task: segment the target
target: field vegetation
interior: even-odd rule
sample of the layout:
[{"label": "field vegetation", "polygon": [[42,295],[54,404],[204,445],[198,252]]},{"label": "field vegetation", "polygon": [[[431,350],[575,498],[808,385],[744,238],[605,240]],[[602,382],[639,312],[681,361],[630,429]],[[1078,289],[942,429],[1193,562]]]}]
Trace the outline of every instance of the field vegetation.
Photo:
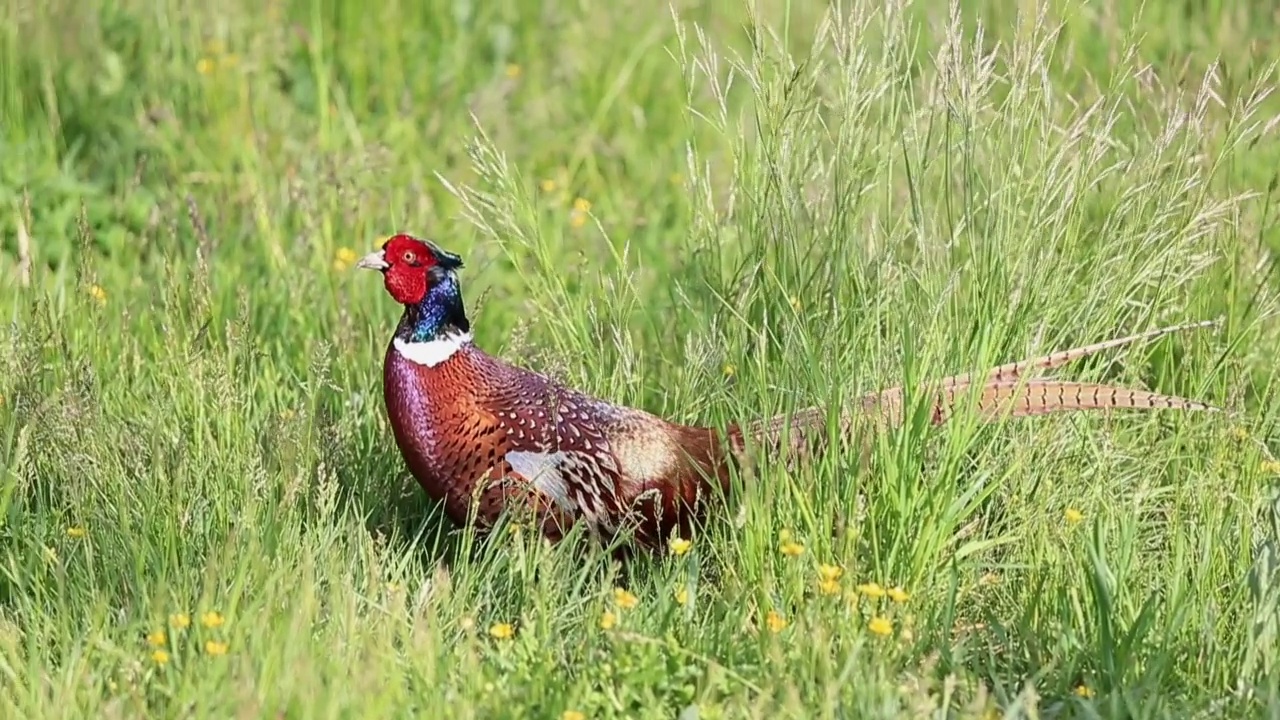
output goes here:
[{"label": "field vegetation", "polygon": [[[926,0],[599,2],[275,0],[0,0],[0,440],[0,713],[5,717],[877,718],[1280,717],[1280,463],[1276,462],[1280,287],[1275,268],[1280,12],[1269,2]],[[744,475],[740,500],[688,541],[623,567],[581,537],[551,548],[515,523],[485,538],[450,526],[407,474],[384,415],[380,362],[400,309],[353,260],[400,231],[427,236],[464,257],[463,287],[480,346],[600,396],[692,423],[721,425],[816,404],[836,407],[861,393],[1171,324],[1221,317],[1222,325],[1079,363],[1069,374],[1204,399],[1230,412],[1066,415],[981,426],[963,416],[940,430],[917,421],[877,439],[865,467],[852,454]]]}]

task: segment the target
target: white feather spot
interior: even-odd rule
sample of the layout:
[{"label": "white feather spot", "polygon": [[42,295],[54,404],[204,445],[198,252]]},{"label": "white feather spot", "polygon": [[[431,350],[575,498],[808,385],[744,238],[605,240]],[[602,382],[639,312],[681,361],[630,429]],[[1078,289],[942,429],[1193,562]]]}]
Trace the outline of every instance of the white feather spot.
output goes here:
[{"label": "white feather spot", "polygon": [[454,355],[462,347],[471,343],[473,338],[470,332],[458,334],[451,334],[430,341],[411,343],[397,338],[393,340],[393,346],[402,357],[416,364],[434,368]]},{"label": "white feather spot", "polygon": [[564,459],[563,453],[559,452],[550,453],[523,451],[511,451],[506,454],[505,458],[514,471],[526,479],[537,489],[549,497],[558,505],[566,510],[573,511],[577,504],[569,497],[569,488],[560,469]]}]

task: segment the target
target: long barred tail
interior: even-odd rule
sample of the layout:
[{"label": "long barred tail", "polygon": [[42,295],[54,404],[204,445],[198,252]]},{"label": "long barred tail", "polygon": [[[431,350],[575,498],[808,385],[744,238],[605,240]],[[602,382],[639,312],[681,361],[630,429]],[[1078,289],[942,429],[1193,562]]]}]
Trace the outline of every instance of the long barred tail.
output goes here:
[{"label": "long barred tail", "polygon": [[[1005,417],[1027,417],[1062,412],[1122,409],[1154,410],[1159,409],[1218,412],[1218,408],[1205,403],[1180,397],[1102,384],[1042,379],[1023,379],[1027,371],[1055,369],[1075,360],[1107,350],[1181,331],[1215,326],[1219,321],[1204,321],[1165,328],[1070,349],[999,366],[990,370],[976,388],[970,374],[950,376],[935,384],[937,395],[930,411],[930,421],[934,424],[944,424],[956,411],[971,407],[981,421],[989,422]],[[799,453],[815,449],[826,442],[826,411],[821,408],[809,408],[795,413],[762,420],[731,429],[730,438],[735,454],[752,451]],[[874,425],[901,425],[904,419],[904,392],[900,386],[863,396],[852,411],[846,412],[841,417],[841,435],[847,438],[856,424],[869,421]]]}]

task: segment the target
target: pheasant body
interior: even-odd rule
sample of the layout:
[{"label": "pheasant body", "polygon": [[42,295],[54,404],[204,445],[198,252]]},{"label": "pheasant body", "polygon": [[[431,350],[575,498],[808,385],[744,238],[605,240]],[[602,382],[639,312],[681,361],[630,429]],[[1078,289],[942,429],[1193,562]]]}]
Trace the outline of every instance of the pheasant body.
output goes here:
[{"label": "pheasant body", "polygon": [[[692,502],[702,490],[702,471],[714,477],[722,472],[712,460],[723,454],[712,432],[674,424],[643,411],[607,403],[487,355],[468,342],[435,367],[416,363],[394,345],[388,347],[384,367],[384,394],[396,442],[411,471],[428,495],[443,503],[446,512],[455,523],[491,526],[508,506],[524,506],[533,510],[544,534],[557,540],[578,520],[585,522],[593,534],[610,538],[630,516],[637,538],[658,540],[687,518],[679,504]],[[695,457],[683,457],[693,447]]]},{"label": "pheasant body", "polygon": [[[454,271],[462,265],[459,257],[411,236],[397,235],[358,265],[383,271],[388,292],[406,307],[384,359],[384,396],[396,443],[413,476],[456,524],[490,528],[507,509],[531,510],[542,534],[555,542],[578,522],[599,539],[611,539],[624,529],[640,547],[657,547],[674,533],[684,536],[703,513],[710,496],[728,491],[732,471],[751,462],[759,450],[792,460],[822,449],[827,437],[825,409],[817,408],[721,429],[681,425],[646,412],[598,399],[482,352],[472,341]],[[1211,406],[1181,398],[1098,384],[1022,378],[1029,369],[1051,369],[1089,354],[1193,326],[1182,326],[1118,339],[993,368],[982,380],[960,374],[937,382],[930,420],[939,425],[969,396],[980,419],[1111,408],[1214,410]],[[849,440],[863,422],[877,426],[901,424],[904,414],[904,390],[895,388],[866,395],[840,415],[839,440]]]}]

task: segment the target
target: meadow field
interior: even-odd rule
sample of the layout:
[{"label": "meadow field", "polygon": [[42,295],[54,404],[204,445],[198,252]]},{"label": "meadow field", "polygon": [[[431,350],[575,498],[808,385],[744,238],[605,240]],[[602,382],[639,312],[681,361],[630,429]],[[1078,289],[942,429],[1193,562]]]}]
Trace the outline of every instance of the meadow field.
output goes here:
[{"label": "meadow field", "polygon": [[[1269,1],[923,0],[605,2],[272,0],[0,0],[0,493],[0,718],[1155,718],[1280,717],[1280,405],[1275,391],[1280,343],[1277,200],[1280,14]],[[384,414],[381,359],[401,310],[355,259],[398,231],[422,235],[465,257],[462,284],[479,346],[599,396],[689,423],[721,425],[817,404],[835,408],[862,393],[1172,324],[1219,318],[1222,324],[1080,362],[1062,374],[1205,399],[1229,412],[1072,414],[980,425],[963,413],[941,429],[916,421],[876,438],[865,466],[849,453],[743,475],[738,500],[682,546],[622,566],[584,537],[551,547],[514,522],[483,538],[450,525],[406,472]]]}]

